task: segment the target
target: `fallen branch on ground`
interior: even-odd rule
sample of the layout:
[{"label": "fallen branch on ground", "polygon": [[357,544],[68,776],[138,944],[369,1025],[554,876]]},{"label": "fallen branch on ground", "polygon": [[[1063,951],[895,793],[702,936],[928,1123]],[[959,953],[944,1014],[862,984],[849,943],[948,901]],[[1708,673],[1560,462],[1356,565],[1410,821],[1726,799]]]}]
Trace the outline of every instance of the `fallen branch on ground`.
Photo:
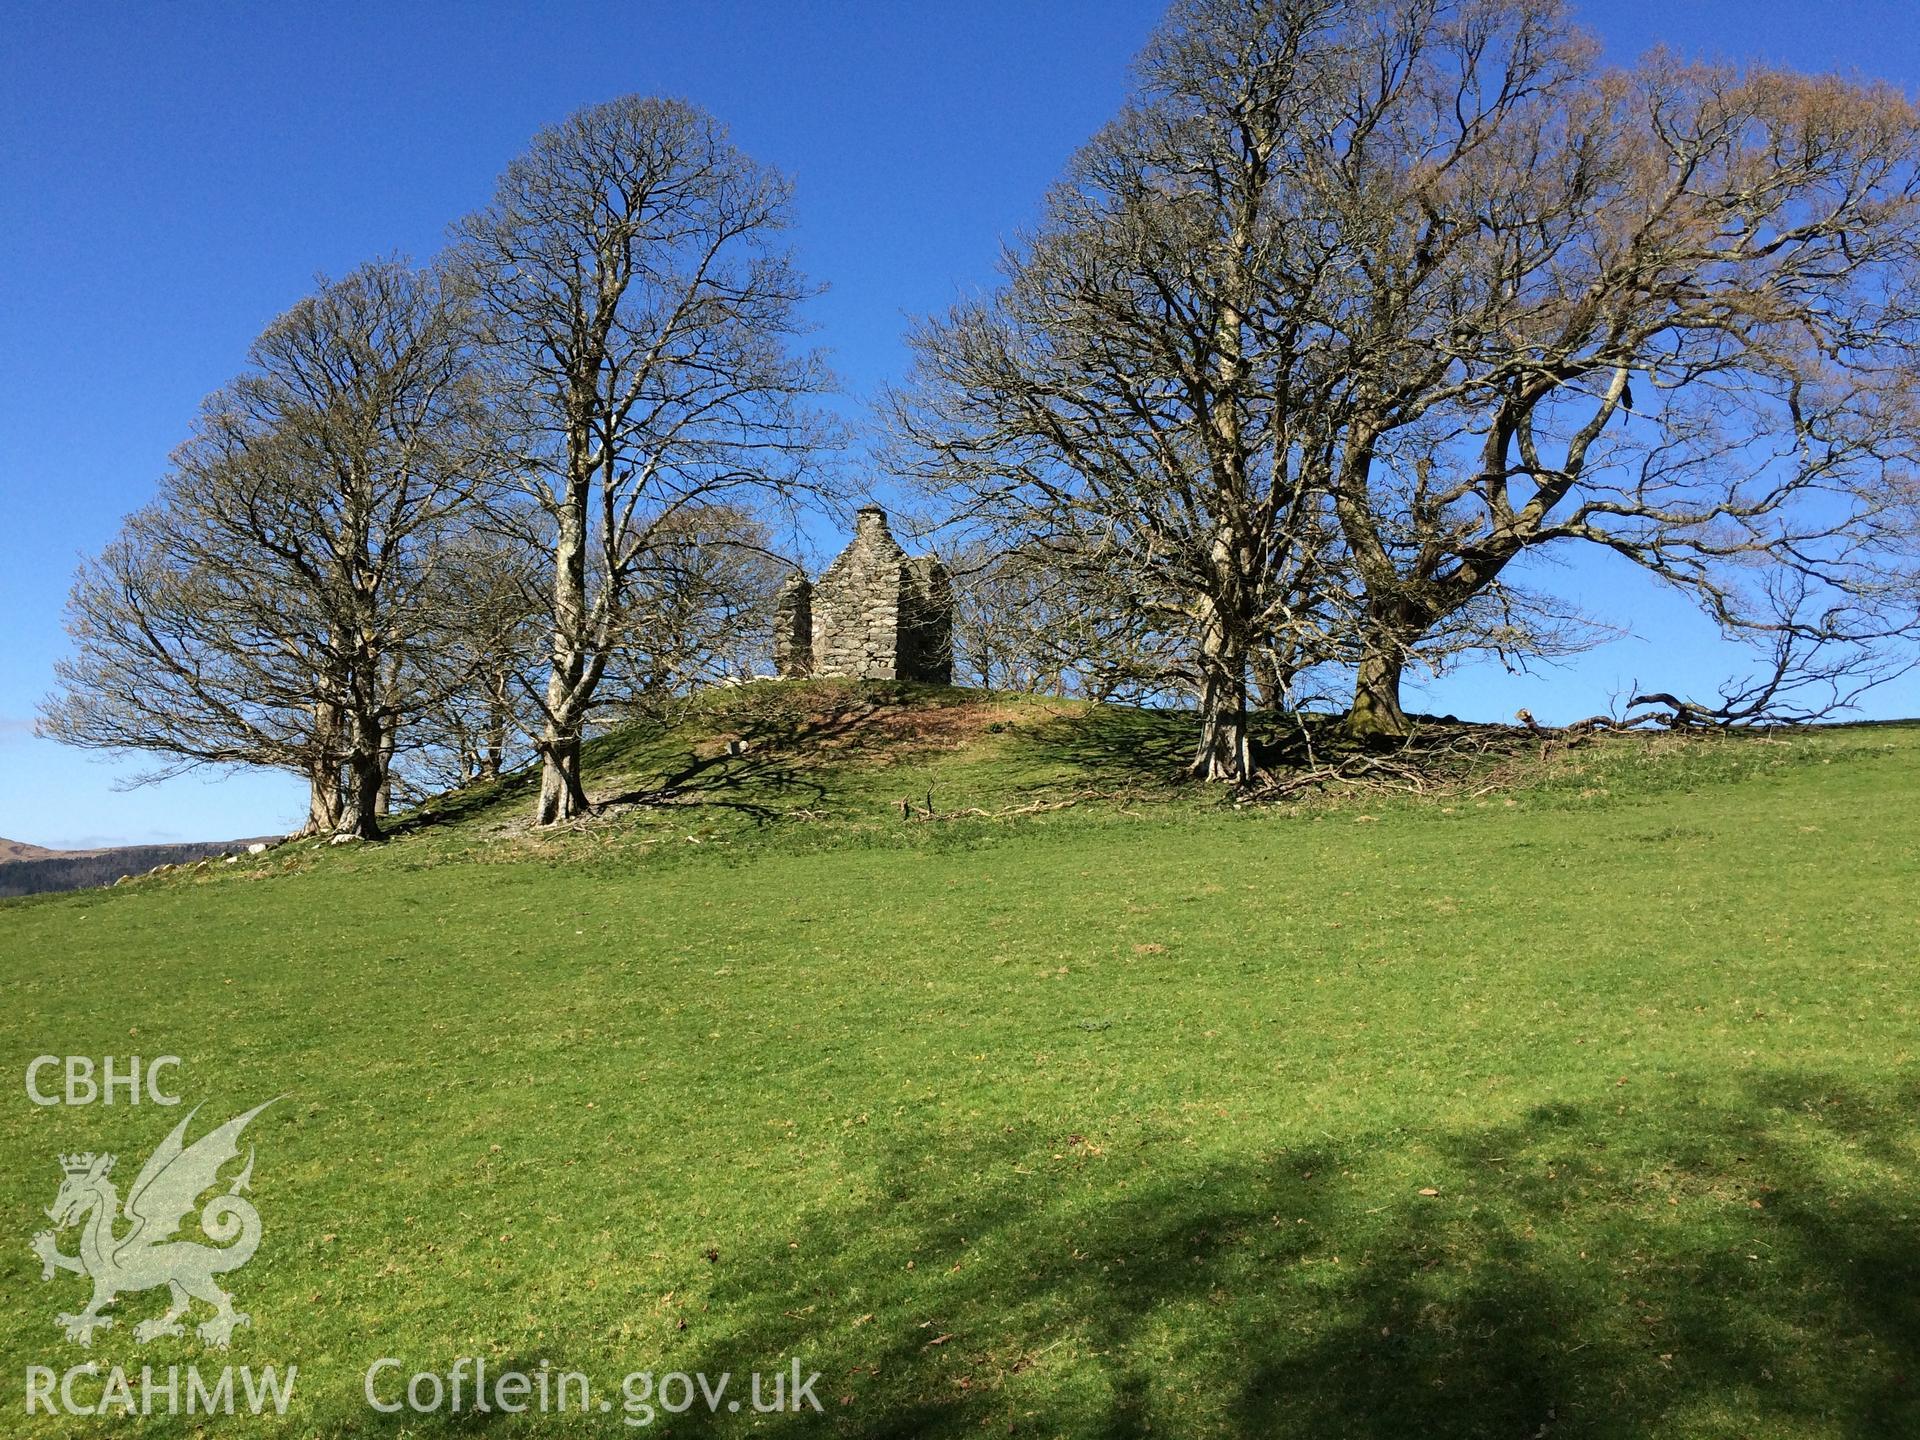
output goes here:
[{"label": "fallen branch on ground", "polygon": [[912,823],[938,822],[966,818],[1001,820],[1068,809],[1085,802],[1098,800],[1125,801],[1133,798],[1125,792],[1086,790],[1073,795],[990,811],[979,807],[963,807],[949,811],[936,811],[933,807],[931,790],[927,795],[924,805],[916,812],[910,801],[904,797],[898,802],[902,820]]}]

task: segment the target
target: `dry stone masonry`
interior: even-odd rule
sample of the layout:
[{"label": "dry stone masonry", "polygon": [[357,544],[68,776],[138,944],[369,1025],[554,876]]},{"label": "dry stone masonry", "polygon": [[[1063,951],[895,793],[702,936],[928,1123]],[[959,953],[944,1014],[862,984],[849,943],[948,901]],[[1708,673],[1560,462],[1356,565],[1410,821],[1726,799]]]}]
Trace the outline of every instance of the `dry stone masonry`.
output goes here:
[{"label": "dry stone masonry", "polygon": [[952,600],[946,572],[932,557],[908,557],[890,533],[884,510],[869,505],[858,512],[855,539],[814,584],[797,571],[781,588],[776,607],[775,662],[781,677],[811,676],[952,683]]}]

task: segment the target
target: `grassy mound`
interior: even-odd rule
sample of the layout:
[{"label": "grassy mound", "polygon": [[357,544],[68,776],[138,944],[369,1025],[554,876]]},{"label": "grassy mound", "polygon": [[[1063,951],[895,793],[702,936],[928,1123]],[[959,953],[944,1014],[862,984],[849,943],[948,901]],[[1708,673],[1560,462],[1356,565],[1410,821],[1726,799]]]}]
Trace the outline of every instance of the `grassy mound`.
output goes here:
[{"label": "grassy mound", "polygon": [[[526,833],[524,780],[433,806],[388,846],[287,849],[125,888],[0,906],[0,1032],[17,1072],[37,1053],[180,1055],[177,1087],[208,1125],[283,1093],[249,1133],[266,1242],[229,1284],[253,1319],[224,1361],[192,1338],[133,1341],[157,1295],[127,1295],[88,1353],[62,1339],[52,1317],[86,1298],[78,1276],[44,1284],[26,1243],[59,1184],[61,1151],[115,1150],[129,1175],[184,1111],[0,1105],[0,1212],[14,1217],[0,1343],[14,1377],[28,1365],[298,1364],[297,1396],[284,1419],[153,1419],[144,1434],[615,1434],[628,1372],[817,1370],[825,1416],[783,1423],[841,1435],[1895,1436],[1920,1428],[1920,1146],[1915,1142],[1920,728],[1873,727],[1731,741],[1612,740],[1558,755],[1501,790],[1243,809],[1163,779],[1187,741],[1177,719],[1043,702],[767,685],[597,743],[588,774],[612,813],[558,837]],[[610,1414],[379,1416],[361,1396],[370,1362],[444,1374],[458,1357],[585,1373]],[[756,1417],[697,1407],[654,1423],[672,1434],[745,1433]],[[106,1434],[115,1420],[28,1419],[13,1400],[21,1433]]]}]

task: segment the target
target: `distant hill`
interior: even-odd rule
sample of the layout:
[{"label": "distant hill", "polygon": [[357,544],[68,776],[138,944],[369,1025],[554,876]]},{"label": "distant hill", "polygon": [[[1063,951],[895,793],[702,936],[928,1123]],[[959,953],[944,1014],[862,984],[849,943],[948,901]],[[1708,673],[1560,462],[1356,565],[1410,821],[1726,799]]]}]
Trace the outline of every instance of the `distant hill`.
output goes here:
[{"label": "distant hill", "polygon": [[243,850],[256,840],[235,840],[130,846],[76,851],[57,851],[0,838],[0,899],[108,885],[125,876],[142,874],[163,864],[180,864]]},{"label": "distant hill", "polygon": [[87,854],[96,853],[91,851],[82,852],[78,851],[63,852],[0,837],[0,863],[22,860],[41,859],[65,855]]}]

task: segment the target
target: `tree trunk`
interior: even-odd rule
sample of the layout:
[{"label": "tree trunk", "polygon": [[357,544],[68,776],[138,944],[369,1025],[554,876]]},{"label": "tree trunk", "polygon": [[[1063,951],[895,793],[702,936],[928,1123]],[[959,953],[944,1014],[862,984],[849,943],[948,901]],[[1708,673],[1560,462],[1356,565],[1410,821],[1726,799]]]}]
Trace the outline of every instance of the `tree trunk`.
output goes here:
[{"label": "tree trunk", "polygon": [[345,811],[335,832],[370,840],[380,839],[380,798],[386,782],[386,767],[384,763],[384,726],[359,718],[353,726],[353,742],[347,764],[348,778]]},{"label": "tree trunk", "polygon": [[308,753],[306,775],[309,785],[309,817],[300,834],[331,834],[339,824],[343,809],[340,748],[341,706],[321,700],[315,704],[313,732]]},{"label": "tree trunk", "polygon": [[[586,653],[586,509],[591,483],[586,475],[574,474],[559,512],[555,549],[554,608],[555,626],[551,664],[545,696],[546,721],[538,748],[542,758],[542,778],[534,824],[545,827],[584,814],[588,807],[581,781],[579,728],[585,708]],[[585,452],[585,442],[577,439],[569,442],[576,454]]]},{"label": "tree trunk", "polygon": [[488,780],[497,780],[502,773],[508,741],[510,717],[509,676],[502,669],[491,679],[486,725],[482,743],[477,756],[479,777]]},{"label": "tree trunk", "polygon": [[1255,654],[1250,663],[1253,686],[1253,698],[1258,708],[1270,711],[1280,711],[1288,708],[1291,685],[1294,677],[1291,669],[1282,665],[1272,650],[1263,648]]},{"label": "tree trunk", "polygon": [[542,826],[552,825],[585,814],[589,808],[580,773],[581,745],[577,737],[570,739],[546,737],[541,741],[542,773],[535,824]]},{"label": "tree trunk", "polygon": [[1201,735],[1190,773],[1201,780],[1245,785],[1255,774],[1248,718],[1247,663],[1245,648],[1229,635],[1216,612],[1207,622],[1202,635],[1202,684],[1200,698]]},{"label": "tree trunk", "polygon": [[1255,771],[1248,722],[1245,683],[1209,679],[1201,698],[1201,734],[1196,756],[1190,768],[1196,778],[1239,785],[1251,781]]},{"label": "tree trunk", "polygon": [[391,814],[392,798],[392,764],[396,747],[396,732],[390,722],[384,729],[383,739],[379,750],[380,782],[376,805],[376,815],[383,820]]},{"label": "tree trunk", "polygon": [[1405,649],[1395,640],[1370,638],[1366,643],[1357,671],[1353,703],[1346,721],[1346,731],[1353,738],[1371,744],[1403,737],[1409,733],[1410,725],[1401,703],[1400,690],[1405,661]]},{"label": "tree trunk", "polygon": [[325,759],[310,768],[308,774],[310,794],[308,819],[300,834],[328,834],[333,832],[339,824],[342,812],[340,776],[337,764],[330,759]]}]

